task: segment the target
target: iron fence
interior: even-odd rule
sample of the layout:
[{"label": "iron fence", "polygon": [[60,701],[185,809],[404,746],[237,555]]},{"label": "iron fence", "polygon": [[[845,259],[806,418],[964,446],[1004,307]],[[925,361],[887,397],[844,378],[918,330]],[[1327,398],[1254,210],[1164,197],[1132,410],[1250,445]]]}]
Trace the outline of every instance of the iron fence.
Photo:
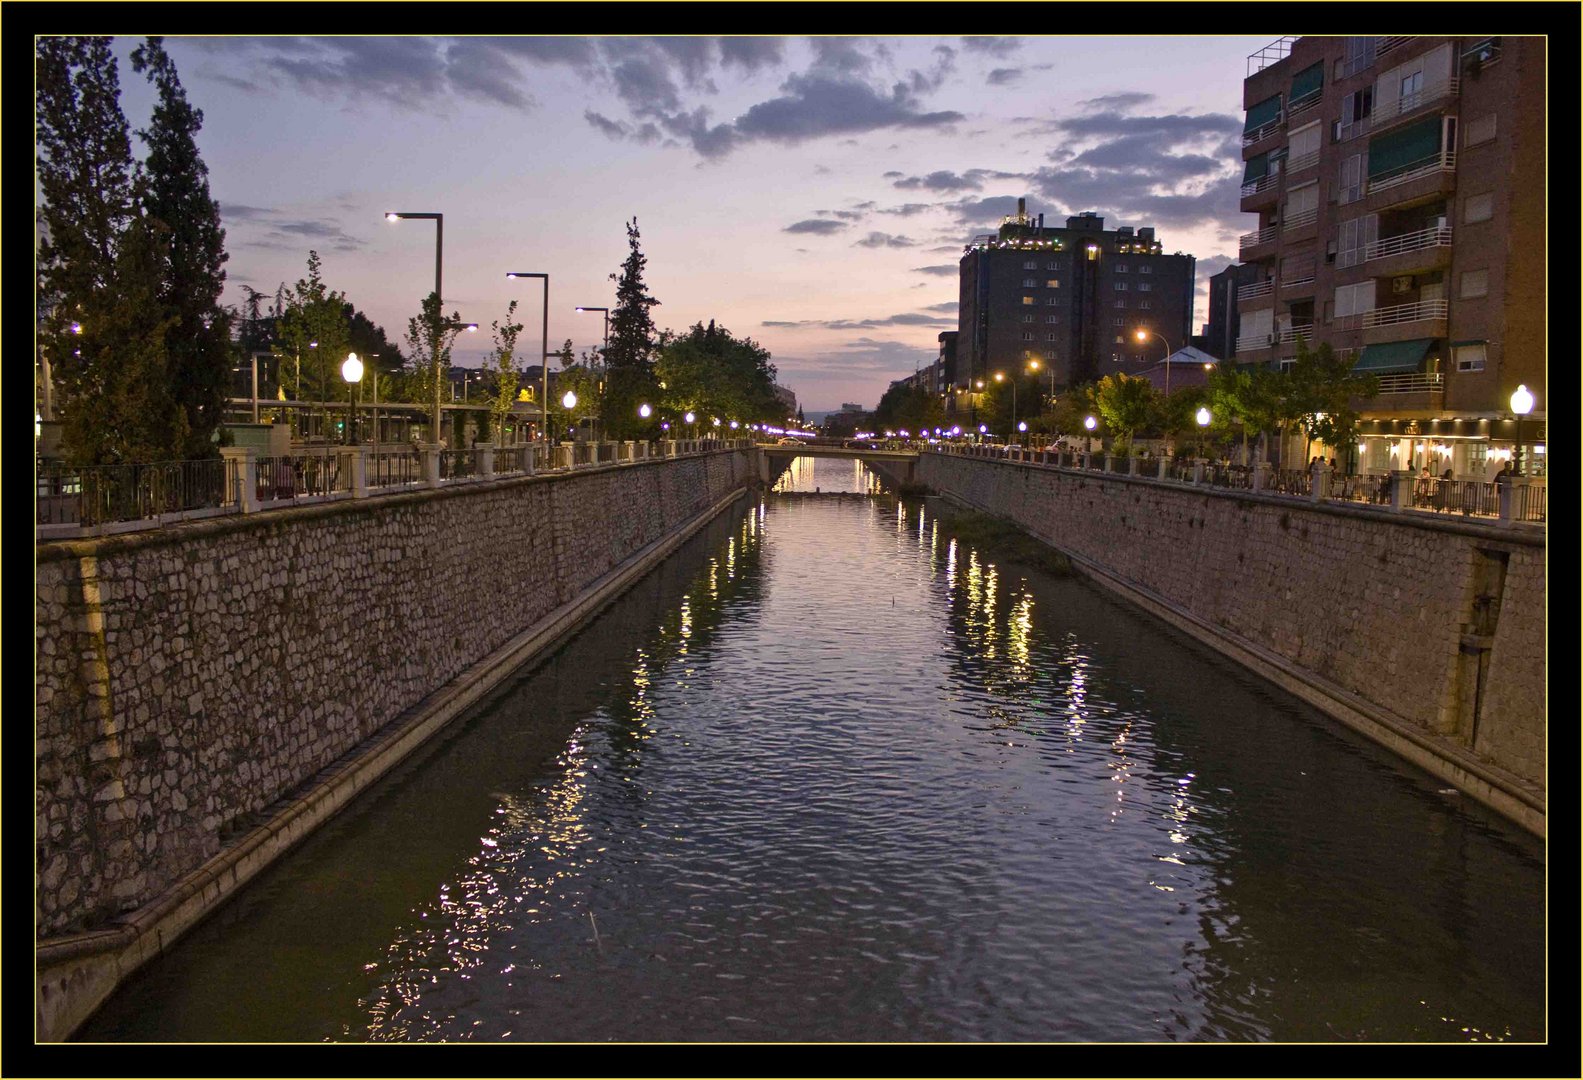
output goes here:
[{"label": "iron fence", "polygon": [[36,518],[38,524],[74,524],[82,526],[157,518],[164,514],[236,505],[237,474],[232,461],[207,460],[81,467],[51,464],[37,466]]},{"label": "iron fence", "polygon": [[453,480],[478,476],[478,451],[470,449],[456,449],[440,451],[440,479],[445,480]]},{"label": "iron fence", "polygon": [[421,454],[417,451],[397,452],[375,453],[368,458],[367,484],[369,488],[382,488],[416,484],[423,479]]},{"label": "iron fence", "polygon": [[519,473],[526,471],[528,461],[531,448],[524,445],[498,448],[494,454],[494,471],[497,475]]},{"label": "iron fence", "polygon": [[257,463],[256,484],[257,499],[261,502],[281,501],[328,494],[341,490],[340,455],[332,453],[306,453],[286,456],[260,458]]}]

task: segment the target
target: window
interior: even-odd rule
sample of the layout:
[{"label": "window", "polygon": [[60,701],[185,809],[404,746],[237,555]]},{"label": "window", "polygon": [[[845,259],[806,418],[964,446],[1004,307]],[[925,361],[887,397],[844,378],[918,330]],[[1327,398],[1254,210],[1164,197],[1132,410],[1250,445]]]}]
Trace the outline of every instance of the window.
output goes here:
[{"label": "window", "polygon": [[1035,303],[1035,298],[1031,296],[1024,296],[1020,299],[1023,305],[1031,305]]},{"label": "window", "polygon": [[1053,333],[1046,333],[1046,341],[1053,342],[1058,340],[1058,336]]},{"label": "window", "polygon": [[1288,191],[1283,221],[1287,227],[1305,224],[1315,219],[1318,202],[1318,182],[1312,182],[1306,185]]},{"label": "window", "polygon": [[1056,350],[1045,350],[1044,355],[1045,359],[1052,360],[1056,358]]},{"label": "window", "polygon": [[1055,297],[1048,297],[1046,303],[1050,306],[1057,306],[1060,302],[1059,298]]},{"label": "window", "polygon": [[1038,283],[1036,279],[1032,278],[1025,278],[1022,283],[1024,288],[1036,288]]},{"label": "window", "polygon": [[1306,160],[1312,156],[1316,158],[1321,146],[1322,136],[1320,123],[1315,122],[1291,134],[1289,142],[1289,167],[1301,168],[1313,162]]},{"label": "window", "polygon": [[1051,289],[1060,288],[1060,280],[1051,278],[1045,282],[1045,287]]},{"label": "window", "polygon": [[1046,319],[1046,324],[1055,324],[1059,322],[1059,316],[1055,315],[1049,315]]},{"label": "window", "polygon": [[1496,133],[1496,113],[1491,113],[1485,116],[1470,121],[1466,124],[1464,132],[1464,147],[1470,147],[1492,140]]},{"label": "window", "polygon": [[1459,295],[1462,298],[1475,298],[1487,296],[1488,290],[1488,269],[1466,271],[1461,275]]},{"label": "window", "polygon": [[1344,141],[1367,132],[1373,104],[1373,87],[1370,86],[1344,96],[1340,115],[1335,132],[1336,141]]},{"label": "window", "polygon": [[1139,301],[1138,308],[1145,310],[1151,309],[1152,305],[1150,300],[1145,299]]},{"label": "window", "polygon": [[1037,262],[1031,260],[1023,262],[1023,270],[1033,270],[1037,268]]},{"label": "window", "polygon": [[1399,96],[1402,100],[1402,109],[1412,107],[1407,99],[1421,92],[1423,83],[1423,74],[1421,69],[1401,78]]},{"label": "window", "polygon": [[1118,274],[1124,274],[1128,272],[1127,264],[1123,263],[1118,263],[1115,267],[1115,272]]},{"label": "window", "polygon": [[1128,291],[1130,285],[1126,282],[1114,282],[1114,290],[1120,292]]},{"label": "window", "polygon": [[1493,192],[1471,195],[1464,201],[1463,223],[1474,223],[1490,220],[1493,215]]},{"label": "window", "polygon": [[1479,372],[1485,370],[1486,352],[1486,343],[1473,343],[1453,347],[1453,355],[1455,363],[1455,370],[1459,373]]},{"label": "window", "polygon": [[1370,280],[1352,285],[1337,287],[1335,291],[1334,314],[1337,319],[1343,319],[1351,316],[1363,314],[1375,308],[1375,282]]},{"label": "window", "polygon": [[1116,317],[1112,320],[1114,326],[1120,327],[1125,325],[1125,319],[1122,317]]},{"label": "window", "polygon": [[1060,268],[1057,261],[1052,260],[1047,263],[1047,269],[1052,271]]},{"label": "window", "polygon": [[1138,291],[1143,292],[1151,291],[1152,287],[1150,283],[1146,282],[1141,282],[1138,287]]},{"label": "window", "polygon": [[1138,269],[1139,274],[1152,274],[1152,267],[1146,264],[1143,264]]},{"label": "window", "polygon": [[1030,323],[1034,321],[1034,316],[1031,314],[1026,314],[1022,316],[1022,322],[1026,323]]},{"label": "window", "polygon": [[1125,298],[1118,298],[1115,302],[1114,306],[1119,309],[1124,309],[1128,306]]},{"label": "window", "polygon": [[[1125,337],[1122,335],[1117,335],[1114,340],[1116,344],[1125,344]],[[1119,355],[1113,353],[1112,357],[1112,361],[1119,361]]]},{"label": "window", "polygon": [[1345,204],[1361,199],[1363,192],[1364,177],[1366,173],[1366,154],[1358,154],[1347,157],[1342,161],[1338,194],[1338,203]]},{"label": "window", "polygon": [[1031,332],[1024,332],[1022,335],[1022,341],[1034,341],[1034,334]]},{"label": "window", "polygon": [[1368,215],[1362,218],[1341,222],[1339,229],[1339,245],[1336,261],[1337,267],[1346,267],[1356,265],[1364,261],[1367,244],[1378,239],[1378,215]]}]

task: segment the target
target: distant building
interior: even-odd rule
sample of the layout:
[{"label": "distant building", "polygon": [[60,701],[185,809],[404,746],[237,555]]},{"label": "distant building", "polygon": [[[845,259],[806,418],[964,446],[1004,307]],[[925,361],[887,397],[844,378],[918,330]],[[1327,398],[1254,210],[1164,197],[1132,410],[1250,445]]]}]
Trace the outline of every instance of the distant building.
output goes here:
[{"label": "distant building", "polygon": [[784,412],[786,418],[795,417],[798,410],[796,395],[790,388],[776,384],[773,389],[777,400],[782,404]]},{"label": "distant building", "polygon": [[1264,269],[1256,264],[1234,264],[1209,278],[1208,314],[1209,320],[1205,325],[1203,349],[1219,360],[1231,359],[1235,354],[1240,324],[1237,301],[1238,290],[1242,287],[1256,284],[1261,279]]},{"label": "distant building", "polygon": [[1186,344],[1191,334],[1195,265],[1193,255],[1165,254],[1151,227],[1104,229],[1104,219],[1091,212],[1067,218],[1065,227],[1045,227],[1042,214],[1031,220],[1021,199],[1017,215],[1005,219],[996,234],[981,235],[968,245],[959,265],[959,331],[950,386],[957,392],[974,391],[997,371],[1012,375],[1037,359],[1043,371],[1052,372],[1058,388],[1089,382],[1117,371],[1132,372]]}]

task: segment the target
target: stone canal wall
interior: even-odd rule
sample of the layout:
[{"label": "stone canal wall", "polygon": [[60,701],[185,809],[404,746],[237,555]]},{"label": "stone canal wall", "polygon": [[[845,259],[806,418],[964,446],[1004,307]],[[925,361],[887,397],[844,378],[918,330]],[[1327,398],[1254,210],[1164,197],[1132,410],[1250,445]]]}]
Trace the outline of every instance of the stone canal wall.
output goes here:
[{"label": "stone canal wall", "polygon": [[1217,491],[1139,478],[926,452],[915,473],[927,487],[1014,522],[1063,552],[1096,578],[1535,831],[1544,832],[1546,542],[1538,531],[1239,492]]},{"label": "stone canal wall", "polygon": [[722,452],[458,486],[226,518],[90,541],[41,544],[36,566],[36,915],[40,937],[100,930],[146,904],[274,812],[280,801],[462,674],[751,481],[756,468],[751,451]]}]

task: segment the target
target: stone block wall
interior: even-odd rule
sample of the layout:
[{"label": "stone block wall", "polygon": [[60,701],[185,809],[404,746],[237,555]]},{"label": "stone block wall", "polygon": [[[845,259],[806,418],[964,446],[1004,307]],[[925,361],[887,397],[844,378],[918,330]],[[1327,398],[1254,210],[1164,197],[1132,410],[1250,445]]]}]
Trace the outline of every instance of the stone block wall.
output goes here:
[{"label": "stone block wall", "polygon": [[[1049,544],[1095,563],[1116,577],[1212,625],[1272,651],[1287,661],[1432,735],[1444,736],[1535,787],[1545,783],[1545,543],[1534,532],[1255,495],[1218,492],[1119,476],[924,453],[916,473],[927,486],[1014,521]],[[1478,628],[1480,596],[1496,595],[1498,606],[1480,685],[1477,655],[1464,652],[1464,632]],[[1473,700],[1483,685],[1475,725]]]},{"label": "stone block wall", "polygon": [[219,851],[229,836],[430,693],[752,478],[751,453],[727,450],[707,455],[437,489],[198,522],[166,530],[38,546],[36,577],[37,914],[40,937],[94,928],[140,906]]}]

